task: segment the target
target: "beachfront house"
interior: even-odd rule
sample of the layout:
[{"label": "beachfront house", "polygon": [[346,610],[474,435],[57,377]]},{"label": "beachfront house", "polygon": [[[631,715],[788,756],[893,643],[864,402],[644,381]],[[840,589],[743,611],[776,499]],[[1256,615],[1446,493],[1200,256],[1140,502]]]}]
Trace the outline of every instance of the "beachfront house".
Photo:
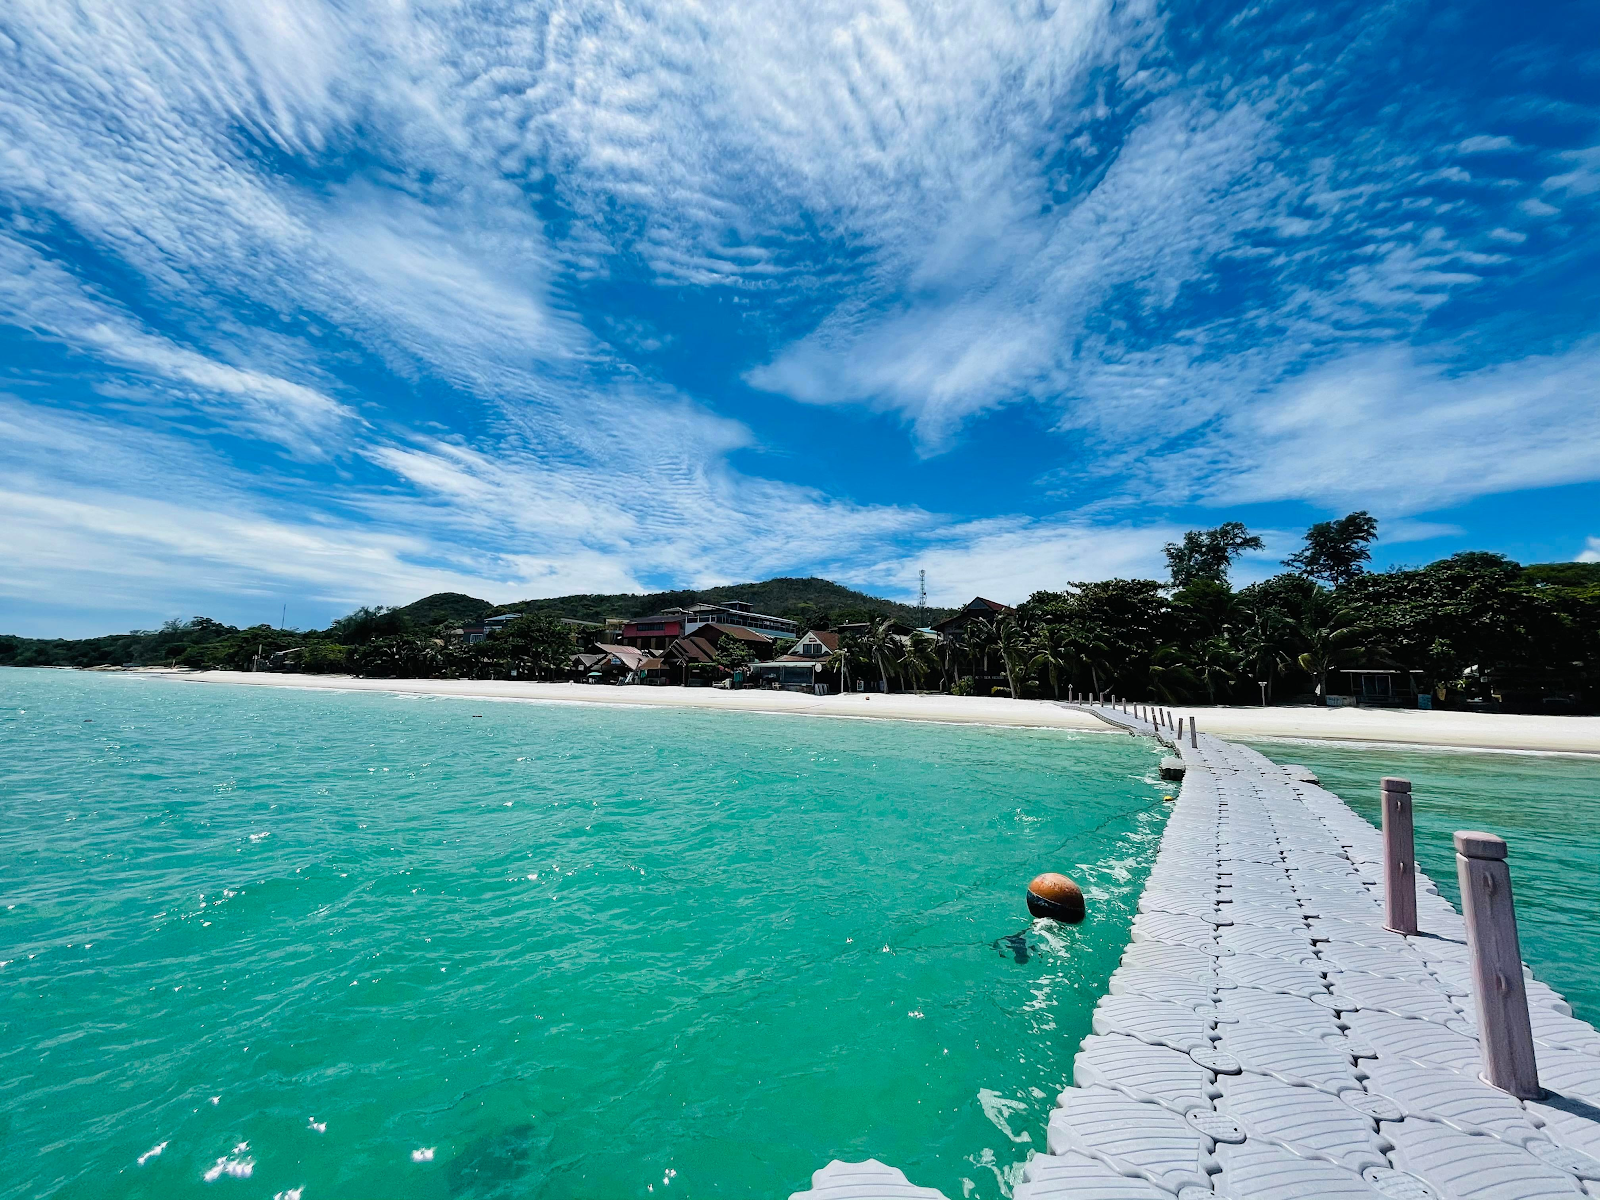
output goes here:
[{"label": "beachfront house", "polygon": [[839,668],[828,661],[838,648],[840,635],[838,631],[811,630],[799,639],[786,653],[771,660],[753,664],[750,670],[751,681],[757,686],[825,695],[839,690]]},{"label": "beachfront house", "polygon": [[1418,678],[1424,673],[1417,669],[1396,669],[1392,670],[1360,668],[1339,670],[1344,693],[1329,692],[1324,698],[1329,706],[1392,707],[1419,707]]},{"label": "beachfront house", "polygon": [[952,616],[931,626],[932,632],[959,641],[963,640],[967,627],[975,620],[982,619],[992,624],[1007,616],[1014,616],[1016,610],[1012,607],[979,596],[972,599]]},{"label": "beachfront house", "polygon": [[639,682],[639,671],[649,655],[634,647],[597,643],[593,649],[601,660],[592,664],[579,682],[629,684]]}]

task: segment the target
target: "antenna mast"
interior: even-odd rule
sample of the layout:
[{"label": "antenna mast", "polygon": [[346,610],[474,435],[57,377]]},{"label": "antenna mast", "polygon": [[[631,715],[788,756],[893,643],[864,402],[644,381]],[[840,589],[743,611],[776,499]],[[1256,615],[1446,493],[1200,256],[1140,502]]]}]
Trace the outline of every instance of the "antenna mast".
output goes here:
[{"label": "antenna mast", "polygon": [[919,572],[919,618],[922,626],[926,626],[926,570],[922,568]]}]

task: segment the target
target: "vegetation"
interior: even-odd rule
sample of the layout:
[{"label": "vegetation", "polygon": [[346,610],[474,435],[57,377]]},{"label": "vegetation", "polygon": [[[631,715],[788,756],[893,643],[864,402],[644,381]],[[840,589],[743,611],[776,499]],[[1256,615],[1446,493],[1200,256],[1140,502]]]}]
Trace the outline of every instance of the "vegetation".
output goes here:
[{"label": "vegetation", "polygon": [[[0,664],[22,666],[174,665],[193,668],[270,669],[394,676],[566,678],[572,655],[595,638],[560,618],[636,617],[676,605],[737,600],[811,628],[852,627],[829,662],[845,685],[1039,697],[1101,693],[1166,702],[1250,703],[1317,700],[1333,687],[1342,668],[1417,671],[1416,682],[1443,703],[1549,711],[1594,711],[1600,707],[1600,563],[1521,565],[1496,554],[1464,552],[1419,568],[1368,570],[1377,524],[1366,512],[1313,525],[1283,574],[1236,590],[1228,577],[1237,557],[1261,542],[1237,521],[1190,533],[1167,547],[1169,579],[1105,579],[1038,593],[996,621],[976,620],[953,642],[913,632],[924,613],[822,580],[791,579],[643,596],[577,596],[500,606],[457,593],[437,594],[401,608],[361,608],[320,631],[236,628],[201,617],[147,631],[75,641],[0,637]],[[463,622],[510,610],[526,615],[474,645],[450,635]],[[728,672],[748,664],[749,649],[731,641],[720,648],[718,667]],[[929,609],[928,622],[951,612]]]},{"label": "vegetation", "polygon": [[[1562,563],[1523,567],[1502,556],[1468,551],[1413,570],[1367,571],[1377,521],[1360,512],[1308,529],[1303,547],[1284,562],[1294,570],[1235,591],[1227,579],[1238,554],[1261,544],[1238,522],[1191,533],[1167,547],[1169,580],[1116,579],[1070,585],[1061,591],[1040,591],[999,621],[974,620],[959,643],[944,647],[931,673],[919,665],[902,669],[879,635],[845,636],[835,660],[851,679],[880,679],[906,687],[931,686],[958,694],[1006,694],[1052,698],[1067,690],[1173,703],[1322,702],[1342,669],[1414,672],[1415,685],[1445,705],[1567,712],[1600,710],[1600,564]],[[899,655],[912,657],[911,639],[900,638]]]},{"label": "vegetation", "polygon": [[[598,623],[618,617],[631,619],[656,613],[668,608],[703,603],[746,602],[756,611],[796,621],[804,629],[831,629],[841,624],[869,622],[887,617],[915,627],[950,616],[954,610],[932,607],[920,611],[916,606],[880,599],[824,579],[783,577],[756,583],[744,583],[704,589],[644,594],[585,594],[521,601],[491,610],[541,613]],[[436,596],[417,603],[428,604]]]}]

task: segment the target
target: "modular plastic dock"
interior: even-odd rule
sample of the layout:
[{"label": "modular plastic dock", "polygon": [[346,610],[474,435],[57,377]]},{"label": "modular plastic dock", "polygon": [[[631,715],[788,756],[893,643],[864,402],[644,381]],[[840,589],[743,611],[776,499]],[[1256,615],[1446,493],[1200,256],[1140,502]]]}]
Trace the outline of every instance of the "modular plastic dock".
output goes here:
[{"label": "modular plastic dock", "polygon": [[[1482,1082],[1472,983],[1463,920],[1424,875],[1417,874],[1418,933],[1407,937],[1384,929],[1381,834],[1300,768],[1279,766],[1250,749],[1203,735],[1172,747],[1184,757],[1184,780],[1132,927],[1132,938],[1075,1061],[1074,1086],[1062,1092],[1049,1122],[1048,1151],[1028,1162],[1014,1200],[1513,1200],[1600,1195],[1600,1034],[1523,968],[1543,1098],[1524,1102]],[[871,1159],[864,1164],[831,1163],[794,1200],[935,1200],[942,1195]],[[1111,724],[1171,742],[1171,732],[1109,708],[1084,705]]]}]

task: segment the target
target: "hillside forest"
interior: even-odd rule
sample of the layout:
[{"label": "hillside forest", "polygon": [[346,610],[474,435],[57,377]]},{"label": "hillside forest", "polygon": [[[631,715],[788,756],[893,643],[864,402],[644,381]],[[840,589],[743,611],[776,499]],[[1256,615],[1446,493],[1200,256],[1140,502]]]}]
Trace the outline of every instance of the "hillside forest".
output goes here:
[{"label": "hillside forest", "polygon": [[[465,595],[442,593],[401,608],[362,608],[322,630],[238,629],[199,616],[158,629],[79,641],[0,637],[0,666],[163,665],[244,670],[277,654],[297,670],[393,677],[568,678],[571,655],[603,637],[603,629],[569,623],[635,617],[688,602],[738,600],[816,630],[849,626],[832,664],[846,679],[896,689],[1049,697],[1087,691],[1173,703],[1315,703],[1339,687],[1339,671],[1359,668],[1407,672],[1440,706],[1587,713],[1600,709],[1600,563],[1519,564],[1499,554],[1465,551],[1420,567],[1368,570],[1378,522],[1360,512],[1312,526],[1280,575],[1236,589],[1229,578],[1239,557],[1262,543],[1237,521],[1193,532],[1166,547],[1168,578],[1065,583],[1059,591],[1037,591],[1013,610],[968,624],[961,637],[941,638],[916,631],[952,612],[897,604],[818,579],[788,579],[651,595],[571,596],[497,606]],[[463,623],[504,612],[525,614],[485,641],[469,646],[449,633]],[[712,669],[726,673],[743,664],[730,661]]]}]

